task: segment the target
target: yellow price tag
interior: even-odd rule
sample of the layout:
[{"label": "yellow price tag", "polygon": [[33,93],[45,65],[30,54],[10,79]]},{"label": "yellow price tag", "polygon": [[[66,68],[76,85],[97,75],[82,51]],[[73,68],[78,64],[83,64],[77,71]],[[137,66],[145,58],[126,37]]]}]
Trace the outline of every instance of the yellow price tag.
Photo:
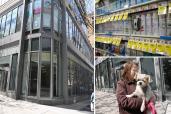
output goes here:
[{"label": "yellow price tag", "polygon": [[165,49],[167,51],[165,51],[168,56],[171,56],[171,44],[166,44]]},{"label": "yellow price tag", "polygon": [[128,16],[128,12],[126,12],[126,14],[125,12],[122,20],[127,20]]},{"label": "yellow price tag", "polygon": [[164,52],[165,50],[165,45],[161,43],[157,43],[157,47],[156,52]]},{"label": "yellow price tag", "polygon": [[163,15],[167,13],[167,6],[158,6],[158,15]]},{"label": "yellow price tag", "polygon": [[171,1],[169,4],[169,9],[168,13],[171,13]]},{"label": "yellow price tag", "polygon": [[149,43],[148,47],[149,45],[148,50],[148,52],[152,53],[156,53],[156,49],[157,47],[156,43]]}]

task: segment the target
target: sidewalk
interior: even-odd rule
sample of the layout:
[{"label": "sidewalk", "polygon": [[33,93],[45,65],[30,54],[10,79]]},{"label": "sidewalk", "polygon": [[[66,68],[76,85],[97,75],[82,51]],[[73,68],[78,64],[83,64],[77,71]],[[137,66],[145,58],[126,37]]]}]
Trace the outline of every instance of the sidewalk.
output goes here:
[{"label": "sidewalk", "polygon": [[[119,114],[118,104],[116,99],[116,95],[113,93],[109,93],[100,91],[96,91],[96,107],[95,105],[96,109],[95,110],[96,114]],[[157,111],[157,114],[171,114],[171,103],[168,102],[170,101],[165,101],[167,102],[156,102],[155,106]]]},{"label": "sidewalk", "polygon": [[[15,100],[11,98],[1,95],[0,96],[0,114],[70,114],[68,113],[75,114],[94,114],[91,112],[83,110],[81,111],[82,110],[69,109],[68,107],[64,108],[59,108],[59,107],[43,105],[34,103],[21,100]],[[86,104],[83,103],[77,103],[69,106],[71,107],[69,108],[75,107],[73,106],[77,107],[77,105],[80,105],[80,107],[78,108],[80,108]],[[60,105],[60,107],[64,107],[67,105]],[[79,104],[83,104],[81,105]]]},{"label": "sidewalk", "polygon": [[95,95],[96,95],[95,99],[96,98],[95,104],[96,102],[95,109],[96,114],[119,114],[119,111],[117,102],[116,97],[114,93],[110,93],[98,91],[96,91]]}]

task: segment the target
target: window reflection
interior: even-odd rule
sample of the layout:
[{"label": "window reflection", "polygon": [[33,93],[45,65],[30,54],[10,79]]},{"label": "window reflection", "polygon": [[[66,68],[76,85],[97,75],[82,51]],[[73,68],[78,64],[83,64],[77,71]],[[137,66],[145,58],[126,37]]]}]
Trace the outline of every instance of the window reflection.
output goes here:
[{"label": "window reflection", "polygon": [[38,68],[38,53],[31,53],[30,64],[30,71],[29,80],[28,91],[28,95],[31,96],[36,96],[37,94],[37,82]]},{"label": "window reflection", "polygon": [[24,96],[26,93],[26,89],[27,91],[26,86],[26,81],[28,73],[27,67],[28,65],[28,55],[27,52],[24,56],[24,66],[23,70],[22,83],[22,92],[21,92]]},{"label": "window reflection", "polygon": [[9,90],[15,90],[15,86],[16,74],[17,68],[17,64],[18,60],[17,62],[18,56],[18,54],[14,54],[12,58],[12,62],[11,69],[10,77]]},{"label": "window reflection", "polygon": [[31,41],[31,51],[35,51],[39,50],[39,38],[33,38]]},{"label": "window reflection", "polygon": [[0,37],[1,39],[4,35],[5,25],[6,20],[6,16],[5,14],[2,18],[1,29]]},{"label": "window reflection", "polygon": [[33,29],[37,29],[40,28],[40,20],[41,6],[41,0],[35,0],[34,2],[33,15]]},{"label": "window reflection", "polygon": [[20,31],[21,27],[22,18],[23,10],[23,5],[22,5],[20,6],[19,6],[18,10],[17,23],[16,28],[16,32]]},{"label": "window reflection", "polygon": [[42,53],[41,58],[42,63],[41,66],[41,94],[39,94],[43,97],[48,97],[50,94],[50,76],[51,78],[50,73],[51,75],[50,70],[51,72],[50,63],[50,53]]},{"label": "window reflection", "polygon": [[52,26],[50,26],[51,24],[51,0],[42,0],[44,1],[44,5],[43,16],[43,27],[44,27],[47,28],[45,27],[49,28]]},{"label": "window reflection", "polygon": [[17,18],[17,14],[18,8],[17,8],[13,10],[12,14],[11,25],[10,34],[16,33],[15,32],[16,24]]},{"label": "window reflection", "polygon": [[26,29],[27,31],[31,30],[31,24],[32,10],[32,2],[30,2],[27,7],[27,15],[26,13],[27,17],[27,22]]},{"label": "window reflection", "polygon": [[43,38],[42,41],[42,51],[51,51],[51,39],[49,38]]},{"label": "window reflection", "polygon": [[91,90],[93,86],[92,85],[91,78],[92,80],[92,74],[86,69],[70,59],[68,59],[68,92],[69,96],[76,96],[85,95],[91,93],[92,90]]}]

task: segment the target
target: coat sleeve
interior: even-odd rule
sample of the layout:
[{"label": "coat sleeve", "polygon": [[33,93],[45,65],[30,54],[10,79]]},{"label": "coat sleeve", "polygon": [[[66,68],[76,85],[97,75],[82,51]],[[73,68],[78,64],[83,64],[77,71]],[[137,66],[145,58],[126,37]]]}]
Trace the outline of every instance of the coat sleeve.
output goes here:
[{"label": "coat sleeve", "polygon": [[127,92],[126,94],[126,89],[123,81],[119,81],[117,84],[117,89],[116,94],[118,103],[120,107],[128,109],[140,109],[142,103],[142,99],[140,98],[132,98],[134,97],[130,98],[127,98],[126,96]]}]

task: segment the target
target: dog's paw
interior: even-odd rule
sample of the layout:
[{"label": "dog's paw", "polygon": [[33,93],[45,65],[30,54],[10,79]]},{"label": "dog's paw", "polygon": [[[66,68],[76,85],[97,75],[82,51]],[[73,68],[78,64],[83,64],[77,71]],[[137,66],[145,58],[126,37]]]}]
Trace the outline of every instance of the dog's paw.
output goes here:
[{"label": "dog's paw", "polygon": [[130,95],[126,95],[127,98],[130,98],[132,96]]}]

